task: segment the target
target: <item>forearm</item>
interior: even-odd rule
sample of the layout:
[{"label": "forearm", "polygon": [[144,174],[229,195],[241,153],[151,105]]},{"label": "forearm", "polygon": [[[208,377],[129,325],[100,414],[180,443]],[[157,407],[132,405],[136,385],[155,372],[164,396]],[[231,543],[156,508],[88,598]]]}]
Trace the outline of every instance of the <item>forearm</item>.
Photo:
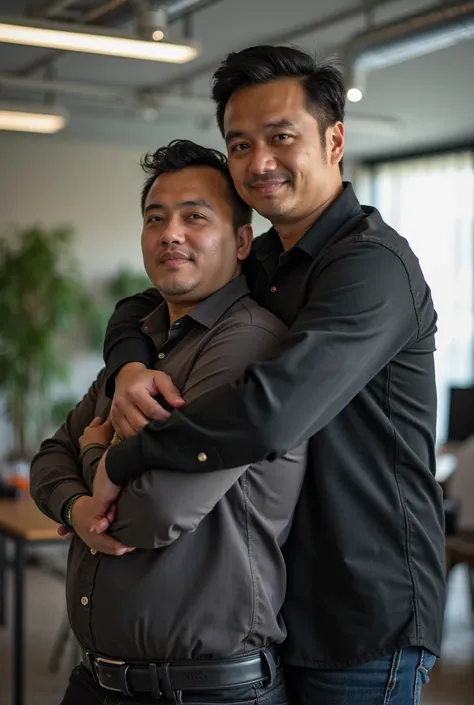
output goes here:
[{"label": "forearm", "polygon": [[160,548],[173,543],[183,533],[194,531],[201,521],[216,505],[245,471],[246,467],[235,468],[212,474],[206,473],[196,474],[191,477],[186,473],[174,473],[164,470],[149,470],[125,486],[116,503],[116,518],[109,532],[113,537],[126,545],[149,549]]},{"label": "forearm", "polygon": [[142,332],[141,320],[150,313],[162,302],[162,298],[155,289],[150,289],[142,293],[125,299],[118,303],[108,325],[104,342],[103,354],[107,369],[107,377],[106,390],[109,397],[113,396],[115,375],[124,365],[130,362],[141,363],[147,367],[152,367],[156,350],[152,340]]},{"label": "forearm", "polygon": [[93,491],[93,484],[98,465],[100,460],[108,448],[104,445],[95,443],[87,446],[80,454],[80,459],[82,467],[82,476],[84,483],[88,489],[91,495]]},{"label": "forearm", "polygon": [[30,476],[30,493],[38,508],[47,516],[58,523],[63,523],[63,509],[68,500],[76,494],[90,493],[83,480],[81,470],[71,451],[67,446],[63,446],[53,439],[49,439],[42,444],[39,452],[32,461]]},{"label": "forearm", "polygon": [[106,372],[101,371],[82,400],[68,415],[65,422],[53,436],[42,443],[39,451],[33,459],[30,470],[30,492],[33,499],[41,511],[51,518],[58,522],[62,521],[62,509],[65,503],[75,494],[88,493],[89,489],[84,481],[79,456],[80,452],[79,439],[83,433],[86,426],[90,424],[95,415],[97,400]]}]

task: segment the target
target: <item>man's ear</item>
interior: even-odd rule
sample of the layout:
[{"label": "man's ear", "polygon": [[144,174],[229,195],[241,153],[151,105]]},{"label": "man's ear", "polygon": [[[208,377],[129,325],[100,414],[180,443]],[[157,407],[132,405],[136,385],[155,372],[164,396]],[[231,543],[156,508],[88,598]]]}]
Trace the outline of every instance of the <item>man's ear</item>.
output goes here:
[{"label": "man's ear", "polygon": [[245,260],[249,256],[252,244],[253,238],[253,230],[252,225],[248,224],[240,227],[237,231],[237,258],[241,261]]},{"label": "man's ear", "polygon": [[345,129],[343,123],[337,122],[330,128],[330,133],[328,142],[329,162],[332,166],[339,163],[343,157],[345,142]]}]

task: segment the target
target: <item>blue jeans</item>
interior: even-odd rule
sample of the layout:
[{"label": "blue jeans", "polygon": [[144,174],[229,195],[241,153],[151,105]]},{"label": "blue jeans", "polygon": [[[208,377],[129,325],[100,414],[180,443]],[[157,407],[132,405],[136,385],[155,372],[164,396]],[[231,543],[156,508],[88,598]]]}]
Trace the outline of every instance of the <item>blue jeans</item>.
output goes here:
[{"label": "blue jeans", "polygon": [[[270,689],[265,683],[249,686],[240,686],[230,688],[220,691],[182,692],[182,705],[289,705],[286,689],[281,669],[279,669],[274,683]],[[90,673],[82,666],[78,666],[73,671],[70,677],[68,686],[61,705],[169,705],[164,698],[158,700],[149,696],[140,696],[130,698],[115,692],[108,691],[100,687],[94,680]]]},{"label": "blue jeans", "polygon": [[291,705],[420,705],[422,687],[429,679],[429,674],[435,663],[436,657],[428,651],[415,647],[397,651],[389,656],[354,667],[338,670],[327,670],[290,666],[285,669]]}]

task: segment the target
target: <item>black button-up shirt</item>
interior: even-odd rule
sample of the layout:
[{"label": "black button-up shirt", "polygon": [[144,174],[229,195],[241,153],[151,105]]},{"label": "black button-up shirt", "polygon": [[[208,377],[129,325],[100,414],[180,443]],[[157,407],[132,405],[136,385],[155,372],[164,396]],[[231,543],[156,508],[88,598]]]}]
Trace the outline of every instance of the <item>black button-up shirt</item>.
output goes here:
[{"label": "black button-up shirt", "polygon": [[[251,366],[237,383],[225,386],[172,414],[166,423],[151,422],[139,435],[111,450],[106,469],[112,480],[120,484],[155,463],[174,470],[203,471],[197,455],[204,451],[209,472],[265,458],[276,459],[286,450],[309,438],[308,467],[291,534],[285,548],[289,582],[284,612],[288,629],[285,654],[288,663],[325,668],[342,667],[368,661],[399,648],[417,644],[439,654],[444,606],[444,543],[442,497],[435,476],[436,397],[434,363],[436,317],[430,293],[417,259],[406,241],[383,221],[376,209],[360,206],[351,186],[346,184],[343,192],[293,248],[285,254],[274,230],[256,239],[247,272],[254,297],[290,325],[290,331],[271,361]],[[150,364],[146,343],[140,338],[138,319],[157,302],[151,291],[121,303],[111,320],[104,351],[111,376],[124,363],[135,359]]]},{"label": "black button-up shirt", "polygon": [[[109,531],[113,537],[136,550],[118,558],[91,552],[78,536],[73,537],[69,556],[66,586],[69,620],[82,647],[113,659],[149,662],[229,656],[283,641],[286,631],[280,613],[286,589],[286,573],[280,544],[286,539],[302,484],[306,463],[306,448],[302,446],[272,463],[265,461],[214,473],[184,474],[154,468],[126,484],[116,502],[116,518]],[[238,377],[252,361],[266,359],[286,333],[286,325],[251,299],[244,277],[239,277],[209,297],[170,328],[167,307],[163,303],[144,320],[143,329],[154,346],[154,366],[176,379],[188,403]],[[41,510],[59,523],[64,505],[72,495],[91,492],[96,467],[104,450],[89,449],[78,466],[79,438],[95,416],[107,417],[111,401],[105,396],[105,375],[103,371],[54,437],[45,441],[33,461],[31,471],[31,494]]]}]

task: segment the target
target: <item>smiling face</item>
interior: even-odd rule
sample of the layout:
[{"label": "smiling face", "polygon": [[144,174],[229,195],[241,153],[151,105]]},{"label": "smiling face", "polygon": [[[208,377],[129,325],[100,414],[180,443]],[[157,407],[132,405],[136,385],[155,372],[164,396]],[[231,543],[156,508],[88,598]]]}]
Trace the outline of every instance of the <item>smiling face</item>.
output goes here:
[{"label": "smiling face", "polygon": [[241,227],[236,232],[233,226],[233,207],[228,184],[223,174],[213,167],[198,166],[161,174],[154,182],[145,200],[142,236],[142,250],[146,272],[152,282],[167,301],[183,303],[197,303],[225,285],[240,273],[240,262],[249,255],[253,231],[249,225]]},{"label": "smiling face", "polygon": [[341,186],[339,163],[343,155],[344,131],[342,123],[338,122],[328,127],[322,141],[319,124],[314,114],[309,112],[306,93],[300,81],[294,78],[282,78],[264,84],[254,85],[238,89],[229,99],[224,113],[224,133],[228,151],[229,166],[237,190],[243,199],[276,227],[280,224],[295,223],[313,219],[321,208]]}]

